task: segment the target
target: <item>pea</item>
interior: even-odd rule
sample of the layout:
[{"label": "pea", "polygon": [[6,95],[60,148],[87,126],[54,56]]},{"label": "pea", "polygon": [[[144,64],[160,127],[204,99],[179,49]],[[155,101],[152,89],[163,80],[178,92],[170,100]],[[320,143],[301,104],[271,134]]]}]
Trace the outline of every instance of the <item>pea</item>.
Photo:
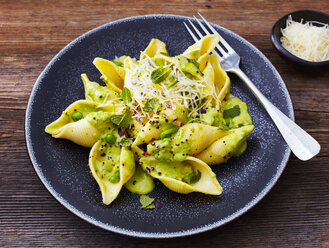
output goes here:
[{"label": "pea", "polygon": [[120,171],[118,170],[115,172],[114,173],[109,179],[109,180],[111,183],[115,183],[119,182],[120,178]]},{"label": "pea", "polygon": [[107,134],[105,137],[105,139],[106,143],[111,144],[109,145],[114,144],[115,144],[116,140],[116,139],[115,135],[111,134]]},{"label": "pea", "polygon": [[71,117],[73,121],[77,121],[83,118],[83,114],[79,111],[75,111],[71,116]]},{"label": "pea", "polygon": [[111,172],[113,169],[114,168],[108,165],[105,165],[104,168],[107,172]]},{"label": "pea", "polygon": [[163,139],[170,138],[172,134],[176,133],[178,131],[179,127],[175,125],[170,124],[163,128],[162,133],[161,131],[160,138]]},{"label": "pea", "polygon": [[199,181],[201,177],[201,173],[198,169],[197,173],[192,172],[188,174],[184,179],[183,177],[183,181],[189,184],[193,184]]}]

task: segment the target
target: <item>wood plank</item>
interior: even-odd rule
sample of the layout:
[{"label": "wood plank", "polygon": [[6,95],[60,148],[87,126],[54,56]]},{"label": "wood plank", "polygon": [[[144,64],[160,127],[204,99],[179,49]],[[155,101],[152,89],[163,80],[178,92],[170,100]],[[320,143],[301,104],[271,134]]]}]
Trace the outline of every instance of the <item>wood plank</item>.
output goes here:
[{"label": "wood plank", "polygon": [[[0,247],[167,247],[245,247],[329,247],[329,87],[329,70],[310,72],[293,66],[279,56],[274,49],[270,40],[270,34],[273,23],[284,14],[297,9],[312,9],[329,12],[329,2],[321,0],[308,1],[304,0],[280,1],[258,0],[198,0],[194,1],[184,0],[153,1],[149,0],[136,1],[132,0],[122,1],[109,0],[93,1],[82,0],[68,1],[54,1],[0,0],[0,184]],[[234,31],[252,43],[270,59],[280,73],[288,88],[295,110],[296,122],[318,140],[322,147],[321,153],[310,161],[302,162],[292,155],[282,176],[276,185],[264,199],[247,213],[227,225],[206,233],[186,238],[163,240],[154,240],[131,238],[105,231],[80,219],[65,209],[52,197],[39,180],[34,171],[26,151],[24,133],[24,121],[26,105],[35,80],[52,57],[71,41],[89,30],[105,23],[130,16],[147,14],[164,13],[191,16],[199,10],[208,20]]]}]

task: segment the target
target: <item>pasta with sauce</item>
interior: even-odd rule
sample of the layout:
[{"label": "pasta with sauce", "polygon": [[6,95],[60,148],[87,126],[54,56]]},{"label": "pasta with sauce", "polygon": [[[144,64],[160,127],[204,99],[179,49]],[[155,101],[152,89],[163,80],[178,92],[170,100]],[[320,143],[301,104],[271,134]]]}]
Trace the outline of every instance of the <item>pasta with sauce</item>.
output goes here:
[{"label": "pasta with sauce", "polygon": [[219,41],[218,35],[208,35],[190,47],[181,55],[170,57],[163,42],[153,38],[138,60],[125,55],[110,61],[102,58],[95,58],[93,63],[99,71],[106,86],[90,81],[86,74],[81,75],[85,90],[85,99],[72,103],[57,120],[47,126],[45,131],[54,137],[68,139],[79,145],[91,148],[89,159],[89,167],[101,190],[103,203],[108,205],[115,200],[123,186],[134,193],[146,194],[152,191],[154,187],[153,177],[157,179],[171,190],[180,193],[199,192],[218,196],[222,193],[222,189],[215,175],[209,166],[227,161],[230,157],[242,154],[246,148],[246,138],[254,128],[246,104],[230,93],[230,80],[214,54],[209,55]]}]

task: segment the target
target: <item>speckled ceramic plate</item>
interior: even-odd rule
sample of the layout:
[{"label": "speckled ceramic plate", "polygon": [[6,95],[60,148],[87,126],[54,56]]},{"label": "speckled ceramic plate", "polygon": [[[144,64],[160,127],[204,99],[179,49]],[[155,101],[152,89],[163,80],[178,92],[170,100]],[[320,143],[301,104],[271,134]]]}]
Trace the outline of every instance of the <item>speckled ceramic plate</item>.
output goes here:
[{"label": "speckled ceramic plate", "polygon": [[[223,189],[222,196],[212,196],[195,193],[183,195],[172,192],[159,183],[150,195],[162,204],[162,208],[153,210],[142,210],[139,201],[139,195],[131,193],[123,188],[118,198],[109,206],[103,205],[97,183],[91,175],[87,166],[89,150],[78,146],[68,141],[52,138],[44,132],[45,126],[56,119],[69,104],[84,97],[83,83],[80,78],[80,73],[86,73],[91,80],[99,81],[100,74],[91,62],[96,56],[109,59],[125,54],[136,58],[152,38],[157,38],[166,43],[169,54],[173,56],[183,52],[193,41],[182,23],[192,18],[169,15],[151,15],[128,18],[103,25],[81,36],[68,45],[53,58],[39,77],[32,91],[26,113],[26,138],[28,151],[37,175],[52,195],[69,210],[83,219],[95,225],[111,231],[132,236],[160,238],[176,237],[198,233],[218,227],[232,220],[245,212],[263,198],[279,178],[288,160],[290,151],[266,112],[249,90],[236,76],[230,75],[232,82],[232,93],[247,103],[255,126],[254,130],[248,138],[248,149],[242,156],[230,159],[227,163],[212,167]],[[224,28],[214,25],[215,28],[241,56],[241,67],[261,91],[284,113],[293,118],[293,109],[289,94],[283,81],[269,60],[256,48],[238,35]]]}]

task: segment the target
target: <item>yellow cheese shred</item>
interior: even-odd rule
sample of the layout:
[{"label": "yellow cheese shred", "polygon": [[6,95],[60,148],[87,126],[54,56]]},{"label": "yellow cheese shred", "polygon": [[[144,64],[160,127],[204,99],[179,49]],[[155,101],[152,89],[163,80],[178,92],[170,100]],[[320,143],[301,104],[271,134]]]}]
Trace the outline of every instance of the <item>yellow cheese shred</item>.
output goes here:
[{"label": "yellow cheese shred", "polygon": [[290,15],[287,20],[287,24],[286,28],[282,29],[281,28],[282,36],[280,40],[284,48],[294,55],[305,60],[315,62],[319,62],[329,60],[329,25],[321,23],[315,22],[322,25],[324,25],[320,27],[312,25],[314,22],[308,22],[304,23],[300,22],[296,22],[292,20]]}]

